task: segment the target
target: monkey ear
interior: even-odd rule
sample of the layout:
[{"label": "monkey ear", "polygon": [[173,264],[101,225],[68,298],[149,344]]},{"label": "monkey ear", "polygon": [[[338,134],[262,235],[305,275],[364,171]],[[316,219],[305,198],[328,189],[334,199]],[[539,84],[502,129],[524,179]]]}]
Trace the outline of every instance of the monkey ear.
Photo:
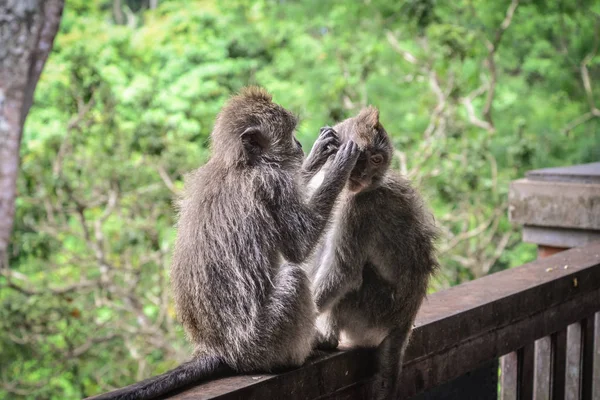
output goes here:
[{"label": "monkey ear", "polygon": [[379,111],[376,107],[370,106],[368,106],[368,107],[362,110],[359,115],[362,120],[369,126],[375,128],[379,127]]},{"label": "monkey ear", "polygon": [[241,139],[244,152],[248,155],[252,157],[260,155],[266,148],[268,144],[268,141],[259,128],[255,127],[250,127],[245,130],[241,135]]}]

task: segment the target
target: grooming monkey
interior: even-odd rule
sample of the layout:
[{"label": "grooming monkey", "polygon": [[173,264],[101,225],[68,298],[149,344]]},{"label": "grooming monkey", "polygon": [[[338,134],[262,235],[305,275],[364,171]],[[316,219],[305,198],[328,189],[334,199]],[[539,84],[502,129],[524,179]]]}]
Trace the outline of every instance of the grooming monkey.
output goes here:
[{"label": "grooming monkey", "polygon": [[[218,116],[212,134],[212,156],[208,162],[186,178],[184,193],[179,203],[179,217],[171,271],[171,279],[177,313],[188,337],[195,347],[193,359],[166,373],[131,386],[97,397],[101,399],[151,399],[187,385],[237,372],[270,371],[275,369],[301,366],[315,346],[315,325],[316,311],[307,275],[300,264],[308,258],[322,234],[336,200],[346,183],[359,155],[358,147],[352,140],[341,146],[330,160],[331,166],[318,190],[305,203],[299,184],[304,153],[294,134],[297,120],[289,111],[274,103],[266,91],[253,87],[245,89],[226,104]],[[321,165],[325,162],[316,158],[329,156],[332,152],[327,149],[331,134],[324,130],[307,160],[307,165]]]},{"label": "grooming monkey", "polygon": [[[349,345],[364,347],[379,346],[378,355],[379,370],[374,385],[374,398],[391,399],[398,397],[398,386],[403,356],[416,314],[426,293],[429,278],[437,266],[433,241],[436,235],[433,218],[425,208],[422,198],[406,179],[389,169],[393,148],[387,133],[379,121],[379,111],[369,106],[354,117],[337,124],[334,128],[343,144],[353,139],[358,145],[361,153],[332,217],[332,222],[308,267],[312,281],[315,300],[320,314],[317,325],[321,335],[319,347],[324,349],[337,347],[341,333]],[[322,169],[312,168],[305,173],[305,179],[311,179],[308,187],[317,187],[330,168],[326,163]]]}]

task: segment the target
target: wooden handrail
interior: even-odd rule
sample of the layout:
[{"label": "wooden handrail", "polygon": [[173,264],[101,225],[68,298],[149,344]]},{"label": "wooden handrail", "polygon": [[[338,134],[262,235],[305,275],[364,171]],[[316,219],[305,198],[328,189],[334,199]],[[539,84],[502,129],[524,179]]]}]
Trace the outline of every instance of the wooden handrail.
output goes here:
[{"label": "wooden handrail", "polygon": [[[403,398],[408,398],[458,377],[508,353],[522,348],[537,339],[564,329],[570,324],[581,320],[600,311],[600,241],[584,247],[573,249],[508,270],[493,274],[428,296],[420,310],[406,356],[402,382]],[[231,377],[202,384],[172,396],[173,399],[314,399],[318,398],[339,399],[363,399],[367,384],[374,372],[374,350],[354,349],[336,352],[312,361],[300,368],[276,375],[267,374]]]}]

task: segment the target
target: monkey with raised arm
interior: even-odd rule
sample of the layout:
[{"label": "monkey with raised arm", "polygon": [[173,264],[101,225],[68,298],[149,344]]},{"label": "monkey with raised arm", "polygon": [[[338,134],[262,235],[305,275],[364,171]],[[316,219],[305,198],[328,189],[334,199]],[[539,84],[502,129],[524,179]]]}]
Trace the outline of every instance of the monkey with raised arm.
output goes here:
[{"label": "monkey with raised arm", "polygon": [[[403,356],[416,314],[426,293],[429,279],[437,266],[434,247],[436,232],[433,219],[418,192],[398,173],[389,169],[393,148],[387,133],[379,121],[379,111],[369,106],[357,115],[338,124],[334,128],[343,144],[353,140],[358,144],[361,153],[332,217],[332,222],[308,267],[310,272],[316,304],[320,314],[317,325],[321,334],[320,348],[336,348],[341,335],[350,346],[371,347],[378,346],[378,372],[373,386],[375,399],[392,399],[397,397]],[[318,168],[307,169],[305,179],[312,177],[309,187],[319,186],[331,167],[326,163],[319,172]]]},{"label": "monkey with raised arm", "polygon": [[[319,189],[306,202],[299,183],[303,152],[294,135],[297,120],[289,111],[274,103],[268,93],[258,88],[248,88],[228,101],[218,116],[212,134],[212,156],[207,163],[186,178],[184,193],[179,203],[179,217],[171,270],[171,279],[177,313],[195,350],[192,360],[164,374],[99,397],[105,399],[146,399],[155,398],[178,388],[235,372],[271,371],[275,369],[301,366],[314,348],[316,311],[307,275],[300,265],[313,251],[324,229],[336,200],[346,182],[359,154],[357,146],[352,140],[343,145],[330,160],[332,166]],[[316,164],[323,164],[318,156],[329,156],[331,152],[316,150],[309,159]],[[315,146],[327,146],[326,131]]]}]

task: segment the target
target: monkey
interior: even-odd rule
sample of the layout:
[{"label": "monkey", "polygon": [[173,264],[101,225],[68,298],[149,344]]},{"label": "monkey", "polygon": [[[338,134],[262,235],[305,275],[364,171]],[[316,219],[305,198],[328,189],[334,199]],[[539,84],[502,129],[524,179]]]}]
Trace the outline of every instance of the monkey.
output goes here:
[{"label": "monkey", "polygon": [[[372,388],[372,398],[383,399],[397,398],[403,357],[417,312],[426,294],[429,279],[438,266],[434,244],[438,233],[432,216],[426,208],[421,196],[404,177],[389,168],[394,151],[389,136],[380,122],[378,109],[371,106],[364,109],[356,116],[337,124],[333,128],[342,143],[354,140],[358,145],[361,153],[334,211],[331,223],[312,258],[305,266],[311,278],[313,292],[319,315],[317,323],[320,337],[318,347],[322,349],[336,349],[342,336],[346,344],[355,347],[377,347],[378,370]],[[329,167],[326,162],[320,169],[313,167],[304,172],[312,191],[320,185]]]},{"label": "monkey", "polygon": [[302,266],[316,246],[328,222],[334,203],[344,187],[359,155],[358,147],[352,140],[340,146],[334,155],[321,149],[332,134],[325,131],[306,161],[316,165],[324,163],[318,157],[329,156],[331,167],[319,189],[308,199],[304,199],[300,182],[304,152],[294,133],[298,120],[291,112],[273,102],[270,94],[262,88],[248,87],[229,100],[218,114],[211,136],[211,156],[206,164],[187,176],[184,182],[184,192],[178,203],[178,222],[170,275],[177,314],[194,349],[192,360],[168,372],[131,386],[99,396],[95,399],[152,399],[188,385],[237,373],[266,372],[298,367],[304,363],[314,348],[316,337],[316,310],[308,277]]}]

